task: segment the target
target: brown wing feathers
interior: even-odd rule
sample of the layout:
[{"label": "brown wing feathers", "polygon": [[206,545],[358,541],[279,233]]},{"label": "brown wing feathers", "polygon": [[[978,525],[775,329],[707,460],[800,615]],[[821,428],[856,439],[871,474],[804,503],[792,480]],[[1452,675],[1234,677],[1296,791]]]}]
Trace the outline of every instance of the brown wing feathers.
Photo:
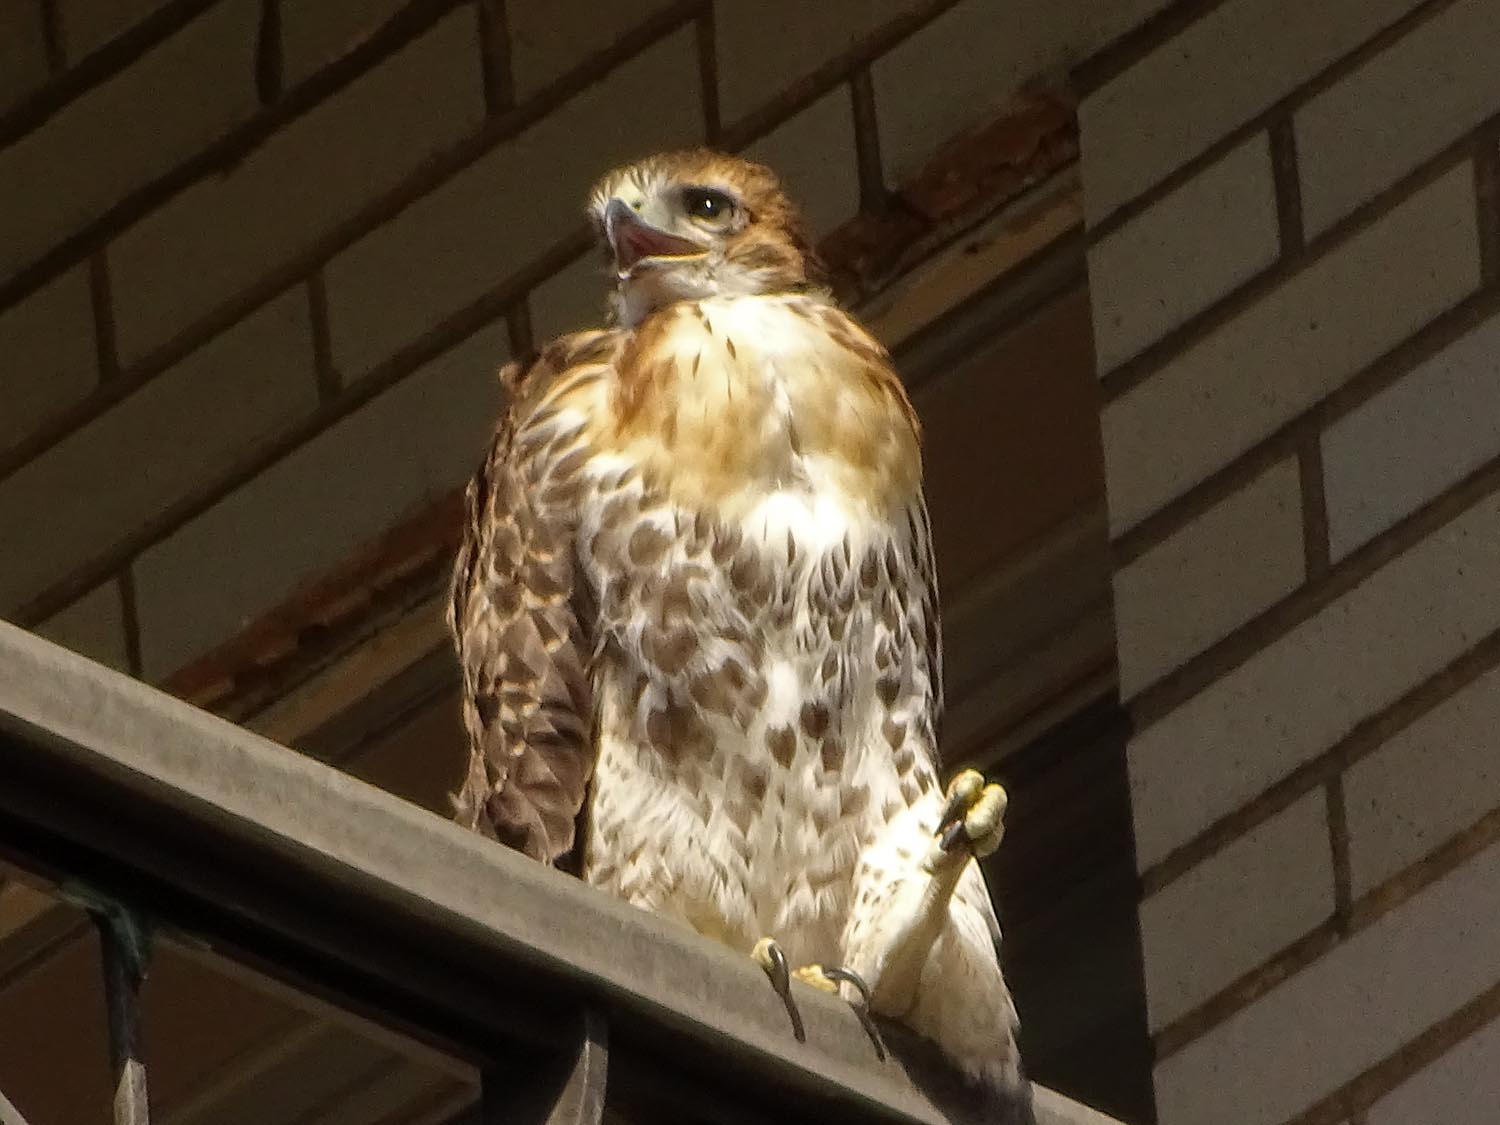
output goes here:
[{"label": "brown wing feathers", "polygon": [[568,478],[583,460],[548,431],[538,400],[573,356],[548,352],[533,365],[504,373],[515,399],[499,428],[486,461],[468,488],[466,529],[456,562],[450,614],[464,680],[464,712],[471,745],[470,771],[455,801],[462,822],[544,862],[566,861],[577,842],[576,825],[593,768],[592,703],[587,664],[593,639],[585,634],[591,615],[579,612],[584,595],[575,576],[573,544],[576,491]]}]

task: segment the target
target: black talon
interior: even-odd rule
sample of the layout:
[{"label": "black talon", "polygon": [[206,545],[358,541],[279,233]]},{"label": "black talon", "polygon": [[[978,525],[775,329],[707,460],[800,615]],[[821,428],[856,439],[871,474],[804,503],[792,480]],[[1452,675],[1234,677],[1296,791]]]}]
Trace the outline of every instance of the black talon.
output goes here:
[{"label": "black talon", "polygon": [[871,995],[869,988],[860,975],[853,970],[841,967],[825,967],[822,971],[824,976],[830,979],[849,983],[861,996],[863,1002],[850,1005],[873,1044],[878,1059],[882,1061],[886,1060],[886,1051],[883,1041],[870,1013]]},{"label": "black talon", "polygon": [[967,836],[962,818],[946,823],[940,829],[940,845],[945,852],[951,852],[962,842],[967,841]]},{"label": "black talon", "polygon": [[971,796],[958,792],[950,793],[940,818],[937,832],[942,850],[950,852],[967,838],[964,829],[965,816],[971,803]]},{"label": "black talon", "polygon": [[765,969],[773,988],[782,999],[791,1023],[794,1037],[800,1043],[805,1041],[805,1030],[799,1011],[791,994],[790,981],[790,971],[783,951],[775,942],[768,942],[765,950],[772,964]]},{"label": "black talon", "polygon": [[970,802],[967,796],[959,792],[954,792],[949,795],[939,822],[940,830],[949,827],[955,822],[961,822],[964,813]]}]

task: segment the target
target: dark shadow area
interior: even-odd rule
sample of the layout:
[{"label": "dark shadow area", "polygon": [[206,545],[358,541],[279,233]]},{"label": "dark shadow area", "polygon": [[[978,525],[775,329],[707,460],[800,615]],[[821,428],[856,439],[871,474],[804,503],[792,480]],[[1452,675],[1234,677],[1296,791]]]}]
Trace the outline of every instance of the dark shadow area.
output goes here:
[{"label": "dark shadow area", "polygon": [[1152,1052],[1145,1009],[1137,910],[1138,889],[1125,754],[1129,720],[1114,698],[1098,701],[1005,761],[998,771],[1010,793],[1006,840],[985,868],[1004,928],[1003,962],[1022,1020],[1022,1051],[1031,1077],[1135,1125],[1151,1125],[1155,1119],[1151,1082]]}]

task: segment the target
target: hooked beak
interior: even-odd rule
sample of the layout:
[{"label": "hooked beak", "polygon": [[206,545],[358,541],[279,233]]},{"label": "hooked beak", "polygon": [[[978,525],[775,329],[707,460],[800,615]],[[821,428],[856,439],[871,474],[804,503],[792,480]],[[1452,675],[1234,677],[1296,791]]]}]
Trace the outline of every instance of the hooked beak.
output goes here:
[{"label": "hooked beak", "polygon": [[706,252],[701,245],[658,229],[644,222],[628,204],[618,197],[611,199],[605,213],[605,230],[619,270],[622,274],[630,272],[640,261],[647,259],[696,257]]}]

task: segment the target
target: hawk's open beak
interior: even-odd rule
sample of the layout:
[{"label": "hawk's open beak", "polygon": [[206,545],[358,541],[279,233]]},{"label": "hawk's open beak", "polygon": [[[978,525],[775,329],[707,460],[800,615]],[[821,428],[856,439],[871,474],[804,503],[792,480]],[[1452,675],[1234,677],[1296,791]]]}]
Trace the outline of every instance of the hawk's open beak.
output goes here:
[{"label": "hawk's open beak", "polygon": [[641,260],[651,258],[674,258],[698,256],[705,252],[701,245],[658,229],[644,222],[628,204],[618,197],[611,199],[605,213],[606,234],[621,273],[631,270]]}]

